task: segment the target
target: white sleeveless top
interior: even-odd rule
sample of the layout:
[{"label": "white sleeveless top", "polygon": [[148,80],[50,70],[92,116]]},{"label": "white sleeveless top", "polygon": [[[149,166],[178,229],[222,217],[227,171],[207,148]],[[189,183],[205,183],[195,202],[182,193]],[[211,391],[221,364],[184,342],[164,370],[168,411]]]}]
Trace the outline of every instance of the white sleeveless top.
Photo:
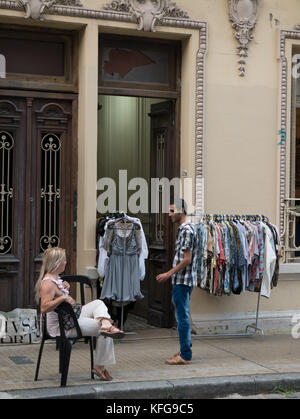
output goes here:
[{"label": "white sleeveless top", "polygon": [[[59,326],[58,315],[56,312],[52,311],[53,312],[46,313],[47,319],[47,329],[48,333],[51,337],[60,336],[60,331]],[[63,284],[63,280],[59,279],[57,280],[53,278],[45,276],[42,281],[50,280],[57,285],[57,287],[61,290],[64,295],[69,295],[69,291],[63,287],[62,282]],[[66,330],[66,334],[67,336],[67,332]]]}]

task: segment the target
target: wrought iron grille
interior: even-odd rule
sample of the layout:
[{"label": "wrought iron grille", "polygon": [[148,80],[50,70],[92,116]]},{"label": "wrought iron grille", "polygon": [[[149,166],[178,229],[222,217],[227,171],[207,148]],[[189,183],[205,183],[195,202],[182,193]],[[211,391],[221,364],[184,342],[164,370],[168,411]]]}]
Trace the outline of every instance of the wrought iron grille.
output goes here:
[{"label": "wrought iron grille", "polygon": [[41,224],[40,247],[41,252],[43,252],[49,247],[59,246],[60,242],[59,236],[60,230],[60,205],[61,189],[60,184],[61,162],[61,134],[47,133],[43,133],[41,140]]},{"label": "wrought iron grille", "polygon": [[0,131],[0,159],[1,163],[0,180],[0,255],[8,254],[12,252],[13,238],[12,226],[13,208],[13,164],[15,140],[14,142],[13,132]]}]

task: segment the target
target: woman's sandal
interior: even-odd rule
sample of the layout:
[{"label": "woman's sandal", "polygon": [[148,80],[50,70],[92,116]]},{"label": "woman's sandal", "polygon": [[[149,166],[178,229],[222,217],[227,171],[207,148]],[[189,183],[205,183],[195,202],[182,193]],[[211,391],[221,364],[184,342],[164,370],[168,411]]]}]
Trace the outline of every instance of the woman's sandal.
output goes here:
[{"label": "woman's sandal", "polygon": [[94,369],[91,371],[101,379],[99,380],[106,381],[112,381],[113,379],[105,368],[104,369],[100,371],[95,369]]},{"label": "woman's sandal", "polygon": [[101,328],[100,331],[101,335],[115,339],[120,339],[124,337],[125,335],[125,333],[123,331],[112,325],[110,327],[106,328]]}]

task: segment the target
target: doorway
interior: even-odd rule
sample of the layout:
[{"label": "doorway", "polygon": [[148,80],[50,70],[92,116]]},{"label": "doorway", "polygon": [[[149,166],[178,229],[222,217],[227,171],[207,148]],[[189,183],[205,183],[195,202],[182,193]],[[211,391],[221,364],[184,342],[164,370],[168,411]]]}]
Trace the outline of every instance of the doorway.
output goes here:
[{"label": "doorway", "polygon": [[[153,178],[179,179],[180,165],[180,134],[181,58],[181,42],[177,41],[105,34],[99,34],[99,73],[98,130],[98,178],[111,178],[117,186],[115,207],[116,211],[123,211],[140,219],[146,237],[148,248],[148,257],[145,261],[145,277],[141,284],[141,291],[144,296],[143,300],[134,303],[133,313],[144,318],[151,325],[161,327],[171,327],[174,322],[171,299],[171,283],[158,284],[154,279],[157,274],[170,269],[175,241],[174,232],[166,214],[159,205],[157,213],[150,212],[151,198],[149,193],[148,205],[145,211],[145,202],[138,202],[144,209],[135,213],[130,212],[127,203],[138,188],[128,189],[128,183],[135,178],[143,179],[148,188]],[[124,206],[124,199],[119,199],[119,191],[127,193]],[[162,200],[162,190],[158,186],[159,200]]]},{"label": "doorway", "polygon": [[[174,323],[171,299],[171,283],[158,284],[155,279],[156,275],[170,269],[172,260],[174,240],[174,231],[168,219],[168,214],[163,213],[160,206],[158,213],[151,213],[151,179],[171,178],[178,177],[179,163],[177,152],[177,134],[175,125],[176,101],[171,99],[99,95],[98,110],[98,153],[97,157],[98,179],[109,178],[113,180],[116,186],[116,193],[115,208],[110,208],[109,212],[119,211],[140,219],[147,243],[149,255],[145,262],[146,275],[141,284],[141,291],[144,296],[142,300],[131,304],[131,310],[134,314],[143,318],[151,325],[159,327],[171,327]],[[119,198],[121,187],[129,185],[132,179],[143,179],[148,186],[148,204],[146,209],[144,203],[139,202],[140,210],[137,214],[130,211]],[[127,190],[127,204],[136,190]],[[106,214],[97,214],[100,218]],[[159,196],[160,202],[163,197]]]}]

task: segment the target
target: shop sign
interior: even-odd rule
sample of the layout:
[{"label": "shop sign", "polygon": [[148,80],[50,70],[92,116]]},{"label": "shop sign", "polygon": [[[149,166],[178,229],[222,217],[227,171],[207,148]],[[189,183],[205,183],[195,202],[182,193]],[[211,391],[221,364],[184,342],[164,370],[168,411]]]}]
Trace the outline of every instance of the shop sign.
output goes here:
[{"label": "shop sign", "polygon": [[37,315],[37,311],[34,309],[20,309],[18,308],[10,312],[0,312],[0,343],[34,343],[40,341],[40,332],[38,319]]}]

